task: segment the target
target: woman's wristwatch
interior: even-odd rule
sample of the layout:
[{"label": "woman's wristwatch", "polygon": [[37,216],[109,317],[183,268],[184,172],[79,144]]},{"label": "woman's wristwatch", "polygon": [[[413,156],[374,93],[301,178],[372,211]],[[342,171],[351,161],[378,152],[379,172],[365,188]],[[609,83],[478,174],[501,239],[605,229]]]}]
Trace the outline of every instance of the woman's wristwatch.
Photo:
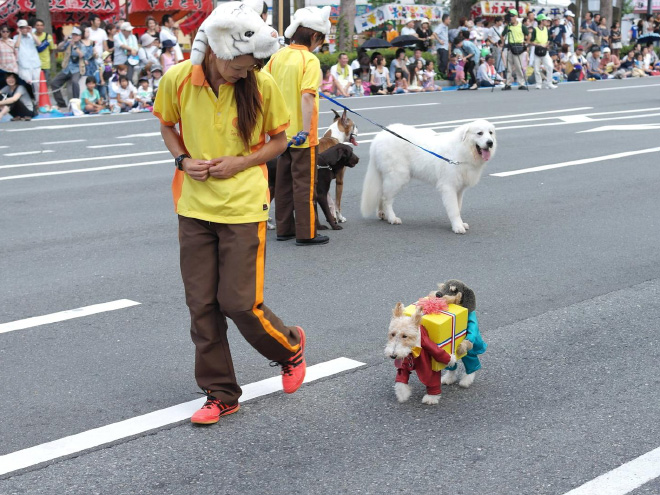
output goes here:
[{"label": "woman's wristwatch", "polygon": [[187,154],[183,154],[175,158],[175,164],[176,168],[182,171],[183,171],[183,160],[187,158],[192,158]]}]

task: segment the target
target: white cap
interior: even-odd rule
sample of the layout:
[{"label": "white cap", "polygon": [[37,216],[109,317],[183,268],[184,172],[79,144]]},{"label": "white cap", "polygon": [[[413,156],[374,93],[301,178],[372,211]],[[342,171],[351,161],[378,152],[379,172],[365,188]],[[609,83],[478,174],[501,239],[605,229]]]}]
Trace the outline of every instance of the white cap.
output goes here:
[{"label": "white cap", "polygon": [[331,26],[330,20],[331,6],[326,6],[322,8],[312,7],[308,7],[300,9],[295,12],[290,24],[285,31],[285,37],[291,39],[299,27],[305,27],[321,33],[326,36],[329,33]]},{"label": "white cap", "polygon": [[564,12],[564,16],[576,17],[575,16],[575,14],[571,12],[573,11],[568,10]]},{"label": "white cap", "polygon": [[611,53],[611,49],[607,46],[602,49],[603,54],[604,53]]},{"label": "white cap", "polygon": [[130,23],[131,22],[125,22],[121,24],[120,29],[122,31],[133,31],[134,28],[133,27]]},{"label": "white cap", "polygon": [[71,35],[82,35],[82,32],[79,27],[73,27],[72,32],[71,30]]},{"label": "white cap", "polygon": [[250,54],[259,59],[263,59],[270,56],[280,48],[277,32],[263,21],[259,13],[247,3],[232,1],[219,4],[200,26],[192,46],[190,59],[193,65],[201,65],[204,59],[207,45],[209,46],[218,59],[230,60],[239,56]]},{"label": "white cap", "polygon": [[29,26],[27,21],[22,19],[17,22],[17,26],[18,28],[27,27]]}]

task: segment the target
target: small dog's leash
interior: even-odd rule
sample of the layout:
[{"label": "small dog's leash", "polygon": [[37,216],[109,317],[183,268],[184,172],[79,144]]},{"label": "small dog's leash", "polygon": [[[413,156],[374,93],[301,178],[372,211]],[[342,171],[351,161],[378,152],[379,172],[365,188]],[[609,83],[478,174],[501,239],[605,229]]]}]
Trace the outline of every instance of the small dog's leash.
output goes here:
[{"label": "small dog's leash", "polygon": [[319,93],[322,97],[328,100],[342,108],[356,115],[378,127],[399,138],[424,151],[453,165],[459,165],[459,162],[449,159],[438,154],[419,145],[412,142],[406,138],[384,126],[375,122],[372,120],[358,113],[339,102],[337,100],[322,93]]}]

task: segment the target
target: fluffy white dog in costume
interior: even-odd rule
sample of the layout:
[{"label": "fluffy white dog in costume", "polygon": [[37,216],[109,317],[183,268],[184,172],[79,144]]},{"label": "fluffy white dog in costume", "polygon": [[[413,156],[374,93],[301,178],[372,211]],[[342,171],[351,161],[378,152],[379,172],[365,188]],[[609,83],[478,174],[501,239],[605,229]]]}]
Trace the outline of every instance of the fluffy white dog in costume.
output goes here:
[{"label": "fluffy white dog in costume", "polygon": [[254,0],[248,3],[240,2],[228,2],[217,6],[201,25],[193,42],[190,59],[193,65],[201,65],[204,59],[207,46],[209,46],[218,59],[229,60],[242,55],[251,54],[258,59],[270,57],[279,48],[278,33],[264,22],[259,14],[262,2],[258,11],[250,4],[255,4]]}]

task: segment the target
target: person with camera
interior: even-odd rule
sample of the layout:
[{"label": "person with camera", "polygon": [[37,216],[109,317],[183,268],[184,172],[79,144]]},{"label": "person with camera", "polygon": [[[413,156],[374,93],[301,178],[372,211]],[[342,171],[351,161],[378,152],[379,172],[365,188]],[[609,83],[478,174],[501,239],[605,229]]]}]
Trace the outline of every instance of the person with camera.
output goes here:
[{"label": "person with camera", "polygon": [[66,109],[67,105],[61,91],[64,84],[70,81],[73,98],[79,98],[80,94],[80,87],[79,83],[80,77],[85,75],[86,71],[86,62],[92,59],[94,55],[93,43],[87,46],[82,43],[82,32],[78,27],[74,27],[69,38],[58,45],[57,50],[65,53],[62,63],[63,70],[56,76],[52,83],[52,88],[58,107]]},{"label": "person with camera", "polygon": [[[536,89],[540,89],[544,86],[550,89],[555,89],[558,87],[552,83],[552,76],[554,65],[548,52],[549,44],[548,26],[550,21],[545,15],[541,13],[536,17],[537,27],[532,29],[530,44],[534,47],[534,56],[533,63],[536,86]],[[541,71],[541,65],[545,70],[544,74]]]},{"label": "person with camera", "polygon": [[528,29],[521,23],[517,17],[518,13],[515,9],[511,9],[505,16],[505,20],[506,26],[502,33],[502,38],[505,42],[506,56],[506,83],[502,90],[510,90],[514,80],[514,75],[518,82],[520,90],[526,90],[527,88],[521,60],[520,56],[526,51],[525,40],[529,34]]}]

